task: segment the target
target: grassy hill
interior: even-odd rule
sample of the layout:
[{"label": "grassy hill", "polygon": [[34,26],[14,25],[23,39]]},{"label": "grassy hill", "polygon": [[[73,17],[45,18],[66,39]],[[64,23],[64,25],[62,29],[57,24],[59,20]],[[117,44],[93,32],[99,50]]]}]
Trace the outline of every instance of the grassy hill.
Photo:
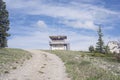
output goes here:
[{"label": "grassy hill", "polygon": [[103,55],[104,54],[100,55],[92,56],[92,53],[81,52],[77,51],[46,51],[54,54],[55,54],[61,58],[65,64],[67,72],[72,79],[73,80],[120,80],[120,63],[115,60],[114,57]]},{"label": "grassy hill", "polygon": [[6,73],[10,73],[8,72],[12,69],[16,69],[18,65],[19,66],[22,66],[22,64],[25,60],[30,59],[31,55],[31,54],[26,51],[19,49],[12,49],[6,48],[4,49],[0,49],[0,75]]}]

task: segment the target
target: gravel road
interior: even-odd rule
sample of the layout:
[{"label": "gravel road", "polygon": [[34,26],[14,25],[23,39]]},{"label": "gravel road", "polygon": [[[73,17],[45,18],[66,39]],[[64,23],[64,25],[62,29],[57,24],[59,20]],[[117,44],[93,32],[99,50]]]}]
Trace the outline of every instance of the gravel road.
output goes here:
[{"label": "gravel road", "polygon": [[69,80],[71,79],[67,78],[67,74],[65,72],[65,68],[64,64],[59,57],[56,56],[56,55],[45,52],[38,50],[26,50],[28,51],[33,54],[32,55],[33,57],[29,60],[23,63],[23,65],[12,71],[8,74],[6,75],[2,78],[0,80]]}]

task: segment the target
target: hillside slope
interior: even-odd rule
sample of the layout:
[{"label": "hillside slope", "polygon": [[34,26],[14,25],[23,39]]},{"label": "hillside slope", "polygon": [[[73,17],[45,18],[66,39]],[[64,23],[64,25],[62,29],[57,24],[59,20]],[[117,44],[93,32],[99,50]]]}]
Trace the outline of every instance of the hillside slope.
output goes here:
[{"label": "hillside slope", "polygon": [[61,58],[65,64],[67,71],[69,75],[70,78],[71,76],[72,80],[120,80],[120,63],[115,61],[110,61],[113,59],[109,60],[111,59],[107,57],[94,57],[90,56],[91,53],[80,52],[78,51],[46,51],[54,54],[55,54]]},{"label": "hillside slope", "polygon": [[5,74],[8,74],[10,71],[11,70],[17,69],[18,66],[22,66],[23,62],[26,60],[30,59],[31,58],[31,54],[28,52],[20,49],[16,49],[4,48],[5,49],[0,49],[0,77]]}]

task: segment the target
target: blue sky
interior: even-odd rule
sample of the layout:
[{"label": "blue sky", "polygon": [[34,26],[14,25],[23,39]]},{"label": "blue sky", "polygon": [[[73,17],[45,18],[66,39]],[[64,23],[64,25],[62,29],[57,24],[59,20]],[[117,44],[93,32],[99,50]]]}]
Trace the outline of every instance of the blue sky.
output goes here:
[{"label": "blue sky", "polygon": [[95,47],[97,40],[97,29],[99,25],[101,25],[104,35],[103,39],[106,45],[108,41],[120,39],[120,33],[119,35],[120,27],[120,8],[119,10],[120,5],[120,1],[118,0],[3,0],[6,2],[8,11],[9,11],[10,26],[11,28],[9,32],[11,35],[8,40],[8,46],[14,48],[22,48],[45,49],[49,49],[49,36],[52,35],[66,35],[68,38],[67,42],[70,42],[71,48],[73,50],[87,50],[89,45],[94,45]]}]

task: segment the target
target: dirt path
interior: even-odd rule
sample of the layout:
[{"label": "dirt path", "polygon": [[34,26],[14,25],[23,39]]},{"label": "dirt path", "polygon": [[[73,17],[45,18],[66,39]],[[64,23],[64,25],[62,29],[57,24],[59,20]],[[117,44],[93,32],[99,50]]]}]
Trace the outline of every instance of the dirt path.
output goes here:
[{"label": "dirt path", "polygon": [[60,58],[59,59],[56,55],[44,52],[37,50],[27,50],[32,53],[33,57],[28,61],[25,62],[22,67],[17,68],[16,70],[12,71],[1,80],[70,80],[67,77],[66,73],[65,72],[65,68],[63,63]]}]

